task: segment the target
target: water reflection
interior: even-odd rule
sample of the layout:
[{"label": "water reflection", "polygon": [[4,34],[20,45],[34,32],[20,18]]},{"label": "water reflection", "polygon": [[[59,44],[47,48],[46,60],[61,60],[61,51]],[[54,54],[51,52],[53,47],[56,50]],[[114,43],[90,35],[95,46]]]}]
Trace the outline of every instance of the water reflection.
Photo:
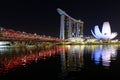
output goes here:
[{"label": "water reflection", "polygon": [[116,60],[117,55],[117,51],[118,47],[117,45],[68,45],[63,47],[68,49],[65,54],[65,51],[62,51],[60,55],[61,55],[61,59],[62,67],[61,66],[62,70],[62,73],[69,71],[78,71],[85,67],[86,66],[88,66],[92,64],[93,61],[96,65],[101,65],[102,63],[102,66],[107,67],[109,67],[111,62],[111,61]]},{"label": "water reflection", "polygon": [[[13,69],[17,67],[17,68],[22,67],[26,67],[26,65],[31,65],[32,62],[35,62],[36,64],[40,61],[42,60],[46,61],[50,59],[48,58],[53,58],[53,61],[56,55],[58,59],[56,60],[59,60],[57,64],[54,64],[54,66],[60,64],[61,71],[58,73],[60,73],[65,76],[65,74],[67,74],[71,71],[81,71],[83,69],[90,68],[96,65],[97,66],[101,66],[102,63],[102,67],[107,67],[111,66],[111,62],[116,60],[118,47],[120,46],[116,45],[62,45],[58,45],[56,46],[47,46],[39,48],[35,47],[21,48],[12,48],[8,47],[4,48],[0,48],[0,74],[5,73],[5,75],[8,71],[9,70]],[[48,66],[46,67],[50,68],[48,63]],[[44,64],[39,64],[42,65]],[[59,62],[60,61],[62,62]],[[52,62],[51,63],[52,65]],[[46,72],[47,74],[47,71]]]},{"label": "water reflection", "polygon": [[82,67],[84,63],[83,62],[83,55],[84,45],[81,46],[77,45],[76,46],[72,45],[71,46],[69,45],[63,47],[68,49],[68,50],[66,54],[65,53],[64,48],[63,51],[60,53],[61,57],[62,62],[61,60],[62,66],[62,71],[64,72],[69,70],[73,70],[71,71],[80,69],[80,67]]},{"label": "water reflection", "polygon": [[96,60],[95,61],[95,64],[99,64],[100,62],[101,61],[102,61],[102,65],[105,66],[110,66],[110,62],[113,60],[116,60],[117,54],[117,46],[113,45],[112,46],[108,45],[110,46],[106,45],[102,45],[104,46],[97,46],[95,50],[93,51],[92,55],[92,59]]},{"label": "water reflection", "polygon": [[45,60],[49,59],[50,57],[56,55],[60,53],[60,50],[63,49],[58,46],[54,47],[55,46],[51,47],[45,46],[47,47],[41,48],[32,47],[24,48],[18,48],[12,47],[14,48],[10,47],[4,47],[0,48],[0,74],[7,73],[8,71],[8,70],[18,67],[22,67],[32,63],[32,62],[36,62],[37,64],[37,61],[42,59]]}]

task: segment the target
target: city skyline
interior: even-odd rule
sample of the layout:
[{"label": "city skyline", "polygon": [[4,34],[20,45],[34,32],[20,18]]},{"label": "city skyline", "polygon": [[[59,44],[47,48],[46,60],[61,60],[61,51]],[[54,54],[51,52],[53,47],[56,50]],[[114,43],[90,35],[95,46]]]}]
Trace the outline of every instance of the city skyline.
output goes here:
[{"label": "city skyline", "polygon": [[5,2],[7,1],[2,1],[0,7],[1,12],[0,13],[0,26],[11,29],[15,30],[24,31],[30,33],[36,33],[42,35],[48,35],[52,36],[59,37],[60,25],[60,16],[57,11],[57,10],[55,9],[60,8],[66,12],[67,14],[76,19],[82,19],[80,20],[84,21],[84,28],[83,26],[84,31],[84,35],[91,35],[91,34],[90,30],[94,28],[95,25],[100,25],[100,29],[102,27],[102,23],[106,21],[108,21],[110,22],[112,31],[118,32],[118,34],[117,38],[119,38],[119,34],[120,28],[119,29],[120,23],[120,9],[119,2],[107,1],[91,1],[83,0],[77,1],[61,0],[47,1],[49,0],[43,1],[24,1],[20,0],[22,1],[11,1]]}]

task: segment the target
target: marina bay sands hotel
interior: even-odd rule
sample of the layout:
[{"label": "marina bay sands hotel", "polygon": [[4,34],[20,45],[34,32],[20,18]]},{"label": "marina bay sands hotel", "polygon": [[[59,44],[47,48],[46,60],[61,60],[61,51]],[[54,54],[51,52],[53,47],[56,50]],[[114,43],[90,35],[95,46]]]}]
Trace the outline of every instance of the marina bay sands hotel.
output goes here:
[{"label": "marina bay sands hotel", "polygon": [[77,20],[68,15],[67,13],[59,8],[57,8],[57,11],[60,15],[60,39],[66,39],[74,37],[83,37],[83,26],[84,22],[80,20]]}]

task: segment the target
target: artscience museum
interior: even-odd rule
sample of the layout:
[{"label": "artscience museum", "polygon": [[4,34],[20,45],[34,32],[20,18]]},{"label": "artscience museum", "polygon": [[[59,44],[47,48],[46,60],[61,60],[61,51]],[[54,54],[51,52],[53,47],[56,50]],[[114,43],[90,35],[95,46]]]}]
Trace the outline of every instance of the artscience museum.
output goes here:
[{"label": "artscience museum", "polygon": [[91,30],[92,35],[96,38],[100,40],[109,40],[113,39],[117,36],[117,32],[111,32],[111,28],[109,22],[104,22],[102,28],[101,32],[97,24],[94,28],[94,30]]}]

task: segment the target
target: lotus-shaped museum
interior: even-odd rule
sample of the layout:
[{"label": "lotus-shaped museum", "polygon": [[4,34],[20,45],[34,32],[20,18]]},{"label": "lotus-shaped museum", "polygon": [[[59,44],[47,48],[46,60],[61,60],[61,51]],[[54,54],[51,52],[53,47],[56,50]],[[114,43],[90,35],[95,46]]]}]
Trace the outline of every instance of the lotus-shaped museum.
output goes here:
[{"label": "lotus-shaped museum", "polygon": [[111,32],[111,30],[109,22],[104,22],[102,27],[102,31],[101,32],[97,24],[94,28],[94,33],[92,29],[91,31],[92,35],[96,38],[98,39],[105,40],[110,40],[116,37],[117,36],[117,32]]}]

